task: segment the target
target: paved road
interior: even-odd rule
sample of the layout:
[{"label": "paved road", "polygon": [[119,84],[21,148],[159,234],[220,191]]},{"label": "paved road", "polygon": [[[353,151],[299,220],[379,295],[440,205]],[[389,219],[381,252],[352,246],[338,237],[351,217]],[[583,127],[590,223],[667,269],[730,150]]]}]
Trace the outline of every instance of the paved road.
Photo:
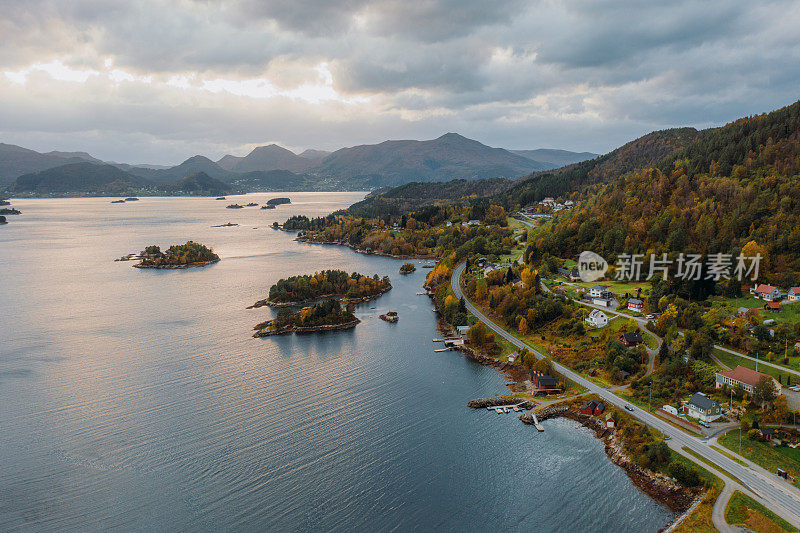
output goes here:
[{"label": "paved road", "polygon": [[[650,413],[635,406],[631,406],[611,391],[595,384],[559,363],[553,362],[554,368],[565,377],[580,385],[615,406],[628,409],[631,415],[669,437],[675,445],[684,446],[737,477],[752,492],[761,503],[774,511],[796,527],[800,528],[800,491],[760,467],[747,468],[713,449],[701,440],[689,435]],[[539,359],[545,356],[532,347],[524,343],[496,324],[487,317],[465,297],[465,304],[470,312],[481,320],[496,333],[519,348],[527,348]],[[457,299],[463,296],[459,280],[466,264],[462,263],[455,268],[451,278],[452,287]]]}]

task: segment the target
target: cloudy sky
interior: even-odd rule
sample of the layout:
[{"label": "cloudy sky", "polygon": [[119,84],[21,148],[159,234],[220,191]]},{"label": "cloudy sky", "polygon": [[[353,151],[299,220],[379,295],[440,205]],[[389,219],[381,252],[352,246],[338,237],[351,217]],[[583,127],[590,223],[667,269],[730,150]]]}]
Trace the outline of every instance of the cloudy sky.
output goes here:
[{"label": "cloudy sky", "polygon": [[0,141],[40,150],[84,150],[106,160],[171,164],[200,152],[215,159],[226,153],[244,155],[254,146],[274,142],[297,151],[307,148],[332,149],[390,139],[428,139],[452,130],[490,145],[517,149],[547,147],[602,153],[654,129],[682,125],[705,127],[781,107],[800,98],[800,1],[616,1],[358,0],[203,0],[71,1],[0,0]]}]

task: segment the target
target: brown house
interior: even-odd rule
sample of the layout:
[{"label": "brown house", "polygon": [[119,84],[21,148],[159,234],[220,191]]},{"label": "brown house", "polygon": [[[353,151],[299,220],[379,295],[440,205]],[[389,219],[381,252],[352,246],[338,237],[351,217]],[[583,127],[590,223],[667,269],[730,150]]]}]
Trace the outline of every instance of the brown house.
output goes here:
[{"label": "brown house", "polygon": [[632,333],[624,333],[619,336],[618,340],[624,345],[629,348],[636,346],[644,342],[640,332],[638,330]]}]

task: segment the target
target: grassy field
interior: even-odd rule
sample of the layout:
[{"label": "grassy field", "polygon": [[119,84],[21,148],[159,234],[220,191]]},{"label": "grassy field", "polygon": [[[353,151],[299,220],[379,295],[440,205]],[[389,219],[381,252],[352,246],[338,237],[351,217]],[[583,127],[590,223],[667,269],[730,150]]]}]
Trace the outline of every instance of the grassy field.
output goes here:
[{"label": "grassy field", "polygon": [[597,285],[607,286],[612,293],[623,295],[627,293],[635,295],[638,288],[641,288],[643,295],[650,292],[651,288],[651,283],[646,281],[634,283],[632,282],[610,281],[599,281],[588,283],[580,282],[576,282],[574,285],[588,289]]},{"label": "grassy field", "polygon": [[[738,307],[753,308],[763,308],[765,302],[762,300],[749,295],[738,298],[727,299],[720,296],[711,298],[713,307],[717,308],[721,307],[727,309],[729,313],[736,314]],[[770,318],[780,322],[796,322],[800,320],[800,302],[795,302],[788,304],[783,304],[780,312],[761,312],[762,321]]]},{"label": "grassy field", "polygon": [[731,498],[725,511],[725,518],[728,523],[732,525],[740,525],[758,533],[789,532],[794,532],[798,531],[796,528],[759,503],[749,496],[739,491],[735,491]]},{"label": "grassy field", "polygon": [[[749,359],[744,358],[737,355],[714,348],[713,351],[715,356],[723,363],[733,369],[738,365],[755,370],[756,368],[756,362]],[[787,372],[783,372],[773,367],[759,363],[757,371],[770,375],[776,379],[780,379],[783,384],[787,383],[787,376],[791,376],[793,384],[800,382],[800,378]]]},{"label": "grassy field", "polygon": [[[759,465],[774,474],[779,467],[795,478],[794,485],[800,487],[800,453],[800,449],[775,446],[759,441],[750,440],[746,435],[742,435],[741,442],[741,456]],[[739,429],[733,429],[717,439],[721,445],[738,454],[739,448]]]}]

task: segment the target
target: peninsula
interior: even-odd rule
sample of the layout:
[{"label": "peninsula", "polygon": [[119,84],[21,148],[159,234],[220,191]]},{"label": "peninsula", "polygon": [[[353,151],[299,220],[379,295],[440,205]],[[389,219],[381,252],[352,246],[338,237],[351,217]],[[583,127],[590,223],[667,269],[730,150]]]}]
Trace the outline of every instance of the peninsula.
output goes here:
[{"label": "peninsula", "polygon": [[204,266],[217,262],[221,259],[211,249],[202,244],[196,243],[192,241],[188,241],[184,244],[170,246],[165,252],[162,252],[159,246],[153,245],[149,246],[139,254],[140,262],[132,266],[138,268],[175,269]]},{"label": "peninsula", "polygon": [[294,312],[285,308],[279,311],[277,318],[260,323],[254,327],[255,332],[254,337],[262,337],[292,333],[307,333],[342,330],[355,327],[360,321],[350,310],[343,308],[340,302],[334,298]]},{"label": "peninsula", "polygon": [[255,308],[264,306],[277,307],[285,307],[301,305],[331,299],[338,300],[348,303],[357,303],[367,301],[378,297],[393,288],[388,277],[379,278],[376,273],[372,278],[355,272],[350,274],[340,270],[326,270],[310,275],[302,275],[281,279],[270,288],[268,298],[259,301],[248,308]]}]

